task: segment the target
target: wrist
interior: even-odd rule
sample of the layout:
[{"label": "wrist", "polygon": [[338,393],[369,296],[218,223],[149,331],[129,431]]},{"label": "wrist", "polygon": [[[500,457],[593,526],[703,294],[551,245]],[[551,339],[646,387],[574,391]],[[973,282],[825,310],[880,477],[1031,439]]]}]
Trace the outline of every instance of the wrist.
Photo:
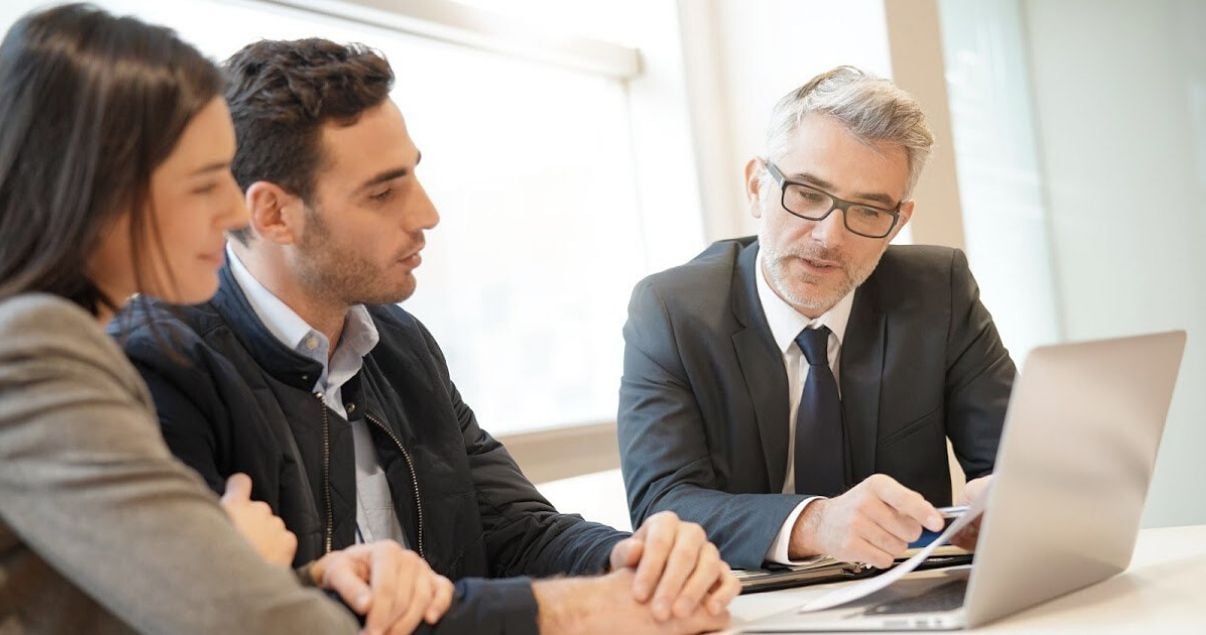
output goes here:
[{"label": "wrist", "polygon": [[588,622],[592,615],[589,604],[598,593],[591,586],[599,578],[562,578],[532,582],[532,589],[537,607],[537,621],[540,633],[547,635],[569,635],[589,631]]},{"label": "wrist", "polygon": [[800,515],[797,519],[792,531],[789,546],[789,556],[793,559],[800,559],[823,554],[817,540],[822,519],[829,500],[825,499],[819,499],[811,502]]}]

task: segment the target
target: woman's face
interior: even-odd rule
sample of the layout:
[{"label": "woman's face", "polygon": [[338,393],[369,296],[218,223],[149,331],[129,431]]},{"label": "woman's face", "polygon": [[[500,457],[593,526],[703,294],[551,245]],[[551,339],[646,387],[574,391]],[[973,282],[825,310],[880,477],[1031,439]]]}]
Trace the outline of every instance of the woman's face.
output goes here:
[{"label": "woman's face", "polygon": [[[218,285],[217,272],[224,259],[225,231],[246,225],[247,217],[242,193],[229,169],[237,146],[232,123],[225,100],[217,96],[188,123],[172,153],[152,172],[143,252],[138,263],[134,262],[129,235],[130,213],[124,213],[101,235],[101,243],[90,260],[89,272],[100,288],[116,301],[122,302],[135,292],[157,297],[172,303],[193,304],[206,301],[216,292]],[[137,288],[135,266],[142,274],[144,288]],[[158,243],[152,224],[158,227]]]}]

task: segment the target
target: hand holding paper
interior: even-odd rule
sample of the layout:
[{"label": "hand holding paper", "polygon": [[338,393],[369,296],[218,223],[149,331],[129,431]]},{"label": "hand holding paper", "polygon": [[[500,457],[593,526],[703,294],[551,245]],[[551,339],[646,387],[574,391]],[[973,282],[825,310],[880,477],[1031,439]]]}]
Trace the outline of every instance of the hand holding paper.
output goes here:
[{"label": "hand holding paper", "polygon": [[867,596],[886,587],[912,571],[939,547],[949,542],[950,538],[978,519],[983,512],[986,504],[987,496],[979,496],[964,515],[948,526],[939,537],[911,558],[883,574],[856,584],[836,589],[803,605],[798,612],[811,612],[835,607]]}]

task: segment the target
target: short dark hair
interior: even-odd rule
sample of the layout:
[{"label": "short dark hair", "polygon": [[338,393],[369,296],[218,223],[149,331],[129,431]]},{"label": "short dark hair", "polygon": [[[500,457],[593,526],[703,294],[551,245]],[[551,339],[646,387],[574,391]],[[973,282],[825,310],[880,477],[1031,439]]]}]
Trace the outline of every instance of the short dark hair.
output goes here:
[{"label": "short dark hair", "polygon": [[[70,299],[97,316],[103,307],[116,312],[125,298],[109,298],[88,276],[86,264],[98,245],[103,229],[128,210],[133,261],[142,263],[147,233],[154,239],[151,248],[164,252],[150,207],[150,175],[170,154],[191,119],[222,92],[222,76],[213,64],[171,30],[127,17],[116,17],[90,5],[72,4],[26,14],[11,26],[0,45],[0,298],[31,292],[46,292]],[[138,290],[145,290],[144,271],[134,270]]]},{"label": "short dark hair", "polygon": [[[228,83],[226,95],[235,128],[238,148],[232,167],[235,178],[244,191],[256,181],[272,182],[309,202],[314,192],[314,176],[323,159],[320,137],[321,127],[330,120],[345,125],[353,124],[362,112],[379,105],[387,99],[394,80],[393,70],[383,55],[361,44],[344,45],[318,38],[290,41],[260,41],[244,47],[225,62],[224,69]],[[245,245],[250,240],[250,229],[232,231],[233,236]]]}]

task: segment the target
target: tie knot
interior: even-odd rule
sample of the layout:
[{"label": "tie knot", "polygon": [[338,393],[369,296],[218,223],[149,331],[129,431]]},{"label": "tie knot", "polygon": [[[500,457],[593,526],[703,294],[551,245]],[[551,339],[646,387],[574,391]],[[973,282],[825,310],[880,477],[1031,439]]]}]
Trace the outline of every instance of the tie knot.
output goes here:
[{"label": "tie knot", "polygon": [[810,366],[828,366],[828,337],[831,331],[825,325],[815,329],[809,328],[802,330],[795,340]]}]

